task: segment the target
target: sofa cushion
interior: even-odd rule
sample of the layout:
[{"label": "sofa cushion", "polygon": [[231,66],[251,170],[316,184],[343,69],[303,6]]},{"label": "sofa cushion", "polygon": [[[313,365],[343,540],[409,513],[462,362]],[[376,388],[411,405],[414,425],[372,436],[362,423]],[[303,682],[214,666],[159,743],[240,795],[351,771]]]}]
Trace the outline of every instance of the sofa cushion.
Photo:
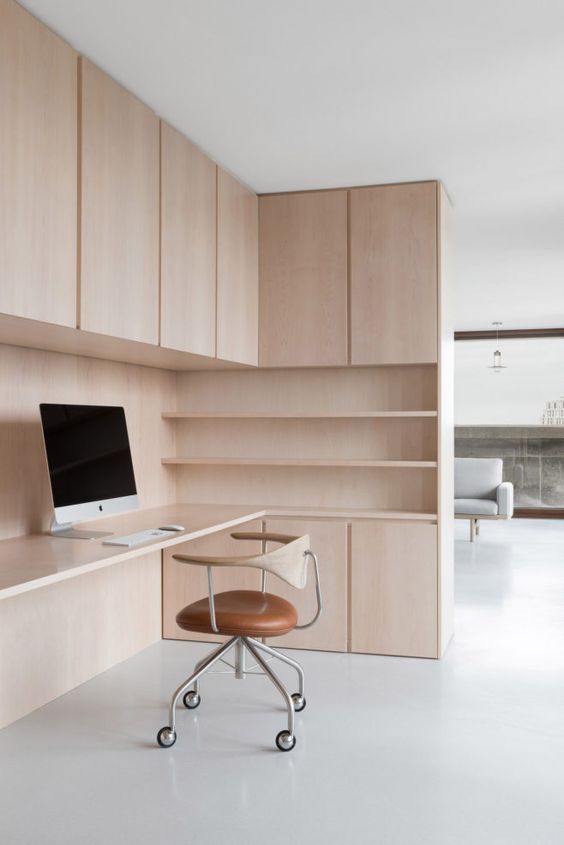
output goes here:
[{"label": "sofa cushion", "polygon": [[498,515],[498,507],[497,502],[487,499],[457,498],[455,501],[455,514],[484,515]]},{"label": "sofa cushion", "polygon": [[502,459],[462,458],[455,458],[455,499],[491,499],[495,501],[497,497],[497,488],[502,481],[503,463]]}]

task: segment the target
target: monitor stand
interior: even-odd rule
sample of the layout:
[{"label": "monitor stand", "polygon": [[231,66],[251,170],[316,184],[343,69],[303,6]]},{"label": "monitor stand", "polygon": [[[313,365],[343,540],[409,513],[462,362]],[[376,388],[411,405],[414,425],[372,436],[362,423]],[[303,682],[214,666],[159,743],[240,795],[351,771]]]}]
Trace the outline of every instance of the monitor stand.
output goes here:
[{"label": "monitor stand", "polygon": [[75,539],[97,539],[109,536],[111,536],[113,532],[96,531],[74,529],[72,523],[66,523],[60,524],[53,517],[50,528],[50,533],[54,536]]}]

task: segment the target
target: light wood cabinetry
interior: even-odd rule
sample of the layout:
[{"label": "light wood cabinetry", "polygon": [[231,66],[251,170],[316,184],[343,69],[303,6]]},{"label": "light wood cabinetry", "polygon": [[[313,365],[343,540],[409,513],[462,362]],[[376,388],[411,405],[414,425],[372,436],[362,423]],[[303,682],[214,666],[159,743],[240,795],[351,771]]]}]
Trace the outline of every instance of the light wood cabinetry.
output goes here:
[{"label": "light wood cabinetry", "polygon": [[437,525],[366,521],[352,524],[351,545],[351,650],[356,652],[423,657],[438,657],[437,558]]},{"label": "light wood cabinetry", "polygon": [[81,328],[89,331],[156,344],[158,340],[159,282],[159,120],[149,109],[89,61],[81,59],[81,149],[80,272]]},{"label": "light wood cabinetry", "polygon": [[[310,548],[318,556],[323,604],[323,611],[320,618],[311,628],[293,631],[289,634],[274,639],[269,643],[275,647],[283,647],[343,651],[347,651],[347,595],[348,591],[347,562],[347,523],[338,521],[288,520],[266,519],[266,531],[301,536],[307,533],[310,537]],[[299,624],[307,623],[313,618],[316,610],[315,581],[312,562],[308,566],[308,581],[305,589],[301,591],[294,589],[279,579],[268,576],[267,589],[287,599],[297,608]]]},{"label": "light wood cabinetry", "polygon": [[266,367],[347,365],[347,192],[343,190],[261,196],[259,203],[259,221],[260,336],[259,355],[260,365]]},{"label": "light wood cabinetry", "polygon": [[225,360],[254,365],[258,364],[258,198],[232,176],[218,167],[217,274],[217,356]]},{"label": "light wood cabinetry", "polygon": [[0,312],[67,326],[76,326],[77,141],[77,55],[70,47],[12,0],[0,1]]},{"label": "light wood cabinetry", "polygon": [[216,165],[181,134],[163,122],[161,126],[161,346],[214,357],[216,349]]},{"label": "light wood cabinetry", "polygon": [[[220,642],[229,638],[225,636],[185,631],[176,625],[176,615],[183,607],[208,595],[207,571],[205,567],[186,564],[173,559],[174,554],[187,554],[217,556],[226,555],[237,555],[241,556],[260,553],[261,544],[253,541],[236,541],[230,536],[233,530],[256,532],[262,531],[262,521],[251,521],[236,529],[230,529],[192,540],[188,543],[163,552],[163,638],[168,639],[181,639],[195,641]],[[249,568],[218,568],[214,570],[213,577],[215,594],[226,590],[243,589],[260,590],[261,578],[260,570]]]},{"label": "light wood cabinetry", "polygon": [[[166,465],[177,465],[177,493],[182,501],[226,501],[309,508],[404,512],[433,518],[437,508],[436,367],[427,365],[397,367],[282,369],[207,374],[185,373],[178,378],[178,409],[170,421],[176,431],[176,455],[162,455]],[[386,416],[399,412],[399,418]]]},{"label": "light wood cabinetry", "polygon": [[353,189],[350,193],[350,294],[351,364],[433,363],[437,361],[437,183],[429,182]]}]

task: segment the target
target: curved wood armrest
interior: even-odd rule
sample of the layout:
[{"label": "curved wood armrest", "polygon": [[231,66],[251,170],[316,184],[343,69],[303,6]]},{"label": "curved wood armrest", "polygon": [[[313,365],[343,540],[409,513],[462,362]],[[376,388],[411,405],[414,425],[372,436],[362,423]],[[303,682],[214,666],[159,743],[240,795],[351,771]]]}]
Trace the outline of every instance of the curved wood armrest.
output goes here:
[{"label": "curved wood armrest", "polygon": [[276,542],[285,545],[298,539],[298,537],[288,535],[266,532],[231,532],[231,537],[236,540],[253,540],[269,542]]},{"label": "curved wood armrest", "polygon": [[256,565],[257,555],[225,557],[199,556],[193,556],[186,554],[174,554],[172,559],[185,563],[206,566],[243,566]]}]

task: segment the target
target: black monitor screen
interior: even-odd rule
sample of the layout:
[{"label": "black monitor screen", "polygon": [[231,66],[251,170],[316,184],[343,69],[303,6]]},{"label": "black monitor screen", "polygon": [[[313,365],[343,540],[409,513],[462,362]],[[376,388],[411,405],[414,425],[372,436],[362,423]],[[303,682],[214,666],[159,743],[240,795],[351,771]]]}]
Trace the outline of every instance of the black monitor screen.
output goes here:
[{"label": "black monitor screen", "polygon": [[123,407],[55,404],[41,404],[40,409],[54,504],[56,508],[135,495],[136,488],[124,410]]}]

